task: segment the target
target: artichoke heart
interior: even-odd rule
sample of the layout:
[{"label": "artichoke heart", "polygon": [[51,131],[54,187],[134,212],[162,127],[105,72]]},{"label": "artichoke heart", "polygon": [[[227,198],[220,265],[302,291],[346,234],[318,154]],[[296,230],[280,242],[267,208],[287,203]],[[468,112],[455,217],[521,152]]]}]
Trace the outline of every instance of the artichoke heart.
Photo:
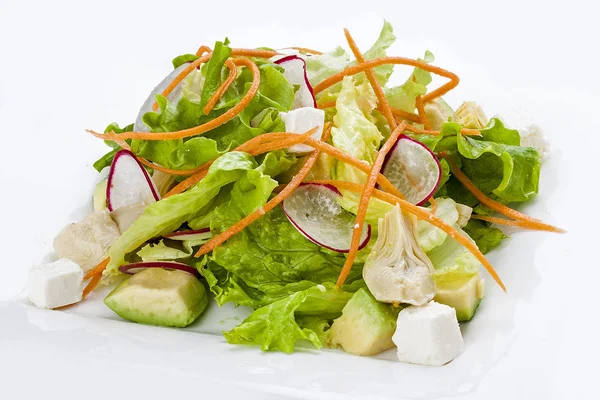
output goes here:
[{"label": "artichoke heart", "polygon": [[433,276],[434,270],[432,263],[417,243],[416,236],[416,218],[401,211],[397,204],[394,209],[386,214],[384,218],[379,218],[379,235],[372,251],[365,263],[363,270],[363,277],[370,291],[378,301],[388,303],[405,303],[413,305],[423,305],[430,301],[435,295],[436,287]]}]

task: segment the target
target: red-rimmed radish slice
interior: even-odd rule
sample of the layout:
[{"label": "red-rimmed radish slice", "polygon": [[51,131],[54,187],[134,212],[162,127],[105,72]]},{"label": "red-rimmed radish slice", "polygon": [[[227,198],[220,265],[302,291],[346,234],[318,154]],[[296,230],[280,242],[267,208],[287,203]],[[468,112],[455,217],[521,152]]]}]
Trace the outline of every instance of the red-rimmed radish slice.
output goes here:
[{"label": "red-rimmed radish slice", "polygon": [[291,84],[300,86],[299,90],[295,93],[294,105],[293,103],[292,109],[304,107],[312,107],[317,108],[316,98],[315,98],[313,89],[309,82],[306,70],[306,61],[297,55],[288,55],[273,61],[284,68],[284,76]]},{"label": "red-rimmed radish slice", "polygon": [[199,277],[199,272],[194,268],[188,265],[182,263],[165,261],[149,261],[147,262],[140,262],[128,264],[123,266],[119,267],[119,270],[124,273],[132,275],[145,269],[150,268],[160,268],[167,269],[184,271]]},{"label": "red-rimmed radish slice", "polygon": [[[290,222],[297,228],[299,232],[312,242],[336,252],[347,253],[350,248],[352,236],[355,226],[355,215],[345,210],[339,205],[338,200],[342,195],[334,186],[322,184],[302,184],[289,196],[283,202],[282,207]],[[371,225],[365,225],[362,231],[359,249],[365,248],[371,236]]]},{"label": "red-rimmed radish slice", "polygon": [[[148,126],[142,120],[144,114],[148,112],[153,111],[152,108],[156,100],[155,97],[156,94],[161,94],[174,79],[187,67],[189,63],[184,63],[169,74],[152,90],[140,109],[134,125],[134,131],[149,132],[150,130]],[[175,102],[180,98],[182,93],[182,85],[180,82],[167,97],[168,101]]]},{"label": "red-rimmed radish slice", "polygon": [[435,156],[424,144],[412,139],[405,135],[401,135],[387,156],[384,163],[382,170],[383,175],[405,196],[407,201],[417,205],[422,205],[433,196],[439,185],[442,171],[439,161]]},{"label": "red-rimmed radish slice", "polygon": [[107,205],[110,212],[114,211],[120,208],[137,204],[142,204],[149,205],[159,200],[160,198],[158,191],[152,179],[134,155],[134,154],[127,150],[120,150],[115,156],[109,171],[107,187]]},{"label": "red-rimmed radish slice", "polygon": [[171,233],[163,236],[166,238],[173,240],[177,240],[184,241],[188,240],[193,241],[210,239],[212,236],[209,228],[204,228],[197,230],[185,230]]}]

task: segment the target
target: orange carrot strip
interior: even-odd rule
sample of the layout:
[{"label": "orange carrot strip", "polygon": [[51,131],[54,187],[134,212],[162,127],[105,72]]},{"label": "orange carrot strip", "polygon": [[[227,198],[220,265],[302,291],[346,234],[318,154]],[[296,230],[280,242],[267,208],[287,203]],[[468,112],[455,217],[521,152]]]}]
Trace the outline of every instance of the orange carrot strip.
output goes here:
[{"label": "orange carrot strip", "polygon": [[[130,139],[153,140],[167,140],[184,138],[201,134],[221,126],[235,117],[249,104],[257,93],[260,82],[260,72],[256,64],[247,58],[238,58],[233,60],[234,64],[245,66],[252,71],[253,79],[251,87],[238,103],[226,112],[216,118],[201,125],[195,127],[173,132],[127,132],[116,134],[113,132],[106,134],[101,134],[88,130],[94,136],[113,141],[118,140]],[[195,61],[203,59],[201,58]]]},{"label": "orange carrot strip", "polygon": [[435,200],[433,196],[429,199],[429,204],[430,202],[431,206],[430,212],[433,214],[435,214],[438,208],[438,204],[436,200]]},{"label": "orange carrot strip", "polygon": [[[365,161],[360,160],[333,146],[321,141],[310,138],[308,138],[304,143],[327,154],[356,168],[368,174],[371,172],[371,166]],[[383,174],[378,174],[377,181],[386,192],[391,193],[400,198],[404,198],[404,196]]]},{"label": "orange carrot strip", "polygon": [[91,278],[103,272],[107,266],[110,260],[110,258],[105,258],[107,259],[102,260],[99,264],[85,274],[83,279],[86,280]]},{"label": "orange carrot strip", "polygon": [[314,87],[314,93],[317,94],[331,86],[339,82],[346,76],[351,76],[378,66],[389,64],[414,66],[424,70],[441,76],[450,79],[450,81],[424,96],[422,100],[425,103],[443,95],[458,85],[459,79],[457,75],[444,69],[425,63],[421,61],[402,57],[383,57],[364,62],[358,65],[348,67],[342,71],[326,79]]},{"label": "orange carrot strip", "polygon": [[473,183],[454,163],[444,151],[438,154],[447,160],[451,168],[452,173],[463,185],[468,190],[484,205],[508,217],[516,220],[525,221],[529,224],[528,228],[533,229],[542,230],[560,233],[564,233],[565,231],[559,228],[546,224],[542,221],[517,211],[488,197],[480,190]]},{"label": "orange carrot strip", "polygon": [[82,296],[82,300],[86,298],[89,293],[90,293],[96,288],[102,277],[101,273],[92,277],[90,281],[86,286],[83,291]]},{"label": "orange carrot strip", "polygon": [[[167,97],[192,71],[203,63],[207,62],[212,56],[212,52],[205,55],[190,63],[170,84],[165,88],[161,94],[162,96]],[[152,107],[153,111],[155,111],[158,109],[158,105],[155,101]]]},{"label": "orange carrot strip", "polygon": [[[294,177],[283,190],[265,204],[264,206],[253,212],[220,234],[211,239],[202,246],[194,256],[199,257],[211,251],[218,246],[238,233],[282,202],[287,197],[299,186],[308,174],[318,158],[320,151],[314,150],[298,173]],[[326,141],[329,137],[330,129],[326,129],[322,135],[321,140]]]},{"label": "orange carrot strip", "polygon": [[386,155],[390,151],[397,141],[399,136],[403,133],[406,122],[402,122],[391,134],[389,138],[380,149],[372,166],[366,182],[362,189],[361,198],[358,207],[350,248],[344,265],[336,283],[338,287],[342,286],[351,270],[359,248],[362,231],[369,203],[375,188],[378,176],[385,160]]},{"label": "orange carrot strip", "polygon": [[[396,128],[397,124],[388,102],[382,88],[377,79],[372,69],[367,69],[365,73],[378,100],[380,110],[386,119],[392,131]],[[359,64],[365,62],[365,59],[359,49],[351,35],[347,29],[344,29],[346,39],[350,48]]]},{"label": "orange carrot strip", "polygon": [[[419,219],[426,221],[432,224],[445,232],[463,246],[477,258],[490,274],[499,286],[506,292],[506,288],[499,276],[491,264],[480,251],[475,244],[458,232],[455,228],[429,212],[429,210],[419,207],[405,200],[396,197],[388,193],[375,189],[373,196],[394,205],[398,204],[401,209],[414,215]],[[347,190],[355,192],[362,192],[363,186],[359,184],[349,182],[332,180],[317,180],[306,183],[317,183],[330,184],[337,187],[338,189]]]},{"label": "orange carrot strip", "polygon": [[260,58],[270,58],[274,56],[279,54],[278,52],[269,50],[254,49],[234,48],[231,53],[231,56],[255,57]]},{"label": "orange carrot strip", "polygon": [[[412,125],[407,125],[406,130],[415,133],[420,134],[439,135],[442,131],[436,130],[422,129]],[[481,135],[480,131],[476,129],[461,128],[461,133],[466,136]]]},{"label": "orange carrot strip", "polygon": [[420,121],[420,123],[424,125],[425,130],[430,130],[431,128],[430,124],[425,111],[424,106],[423,100],[422,96],[417,96],[415,104],[417,109]]},{"label": "orange carrot strip", "polygon": [[205,54],[203,53],[208,53],[212,52],[211,48],[207,46],[203,45],[201,46],[200,46],[195,54],[198,57],[200,57]]},{"label": "orange carrot strip", "polygon": [[206,116],[210,112],[228,89],[232,83],[236,80],[237,76],[237,70],[236,65],[229,59],[225,61],[225,65],[229,68],[229,74],[227,78],[220,87],[216,90],[208,101],[203,111]]},{"label": "orange carrot strip", "polygon": [[494,217],[474,214],[471,217],[471,219],[475,219],[502,225],[520,227],[520,228],[545,231],[561,233],[565,231],[559,230],[559,231],[551,229],[542,228],[537,226],[532,226],[530,222],[521,220],[514,220]]},{"label": "orange carrot strip", "polygon": [[[275,141],[279,141],[281,148],[284,148],[303,141],[315,132],[317,128],[316,127],[302,134],[282,133],[277,132],[260,135],[248,141],[234,149],[233,151],[239,151],[248,152],[254,155],[262,154],[255,150],[259,146],[272,140]],[[208,169],[215,160],[212,160],[193,170],[194,174],[171,189],[163,198],[169,197],[182,192],[193,186],[202,180],[206,175]],[[294,140],[290,142],[285,142],[286,140],[290,140]]]},{"label": "orange carrot strip", "polygon": [[323,54],[322,52],[308,48],[302,47],[287,47],[282,49],[283,50],[287,49],[296,50],[302,53],[308,54],[319,55]]},{"label": "orange carrot strip", "polygon": [[421,121],[420,120],[419,116],[413,113],[410,113],[400,109],[395,108],[391,108],[391,110],[394,115],[399,117],[410,121],[419,123]]}]

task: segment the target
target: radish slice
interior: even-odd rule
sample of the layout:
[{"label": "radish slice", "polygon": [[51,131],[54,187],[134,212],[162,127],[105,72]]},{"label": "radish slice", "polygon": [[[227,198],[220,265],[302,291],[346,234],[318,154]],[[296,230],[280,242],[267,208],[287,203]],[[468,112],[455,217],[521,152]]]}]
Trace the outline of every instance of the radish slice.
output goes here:
[{"label": "radish slice", "polygon": [[433,196],[439,185],[441,177],[442,170],[439,162],[435,156],[424,144],[412,139],[405,135],[401,135],[387,156],[384,163],[382,170],[383,175],[405,196],[407,201],[417,205],[422,205]]},{"label": "radish slice", "polygon": [[123,266],[119,267],[119,270],[124,273],[132,275],[143,270],[147,268],[160,268],[183,271],[199,277],[199,272],[194,268],[188,265],[181,263],[176,262],[158,261],[150,261],[148,262],[141,262],[133,263]]},{"label": "radish slice", "polygon": [[[187,67],[189,63],[185,63],[174,70],[161,81],[151,92],[140,109],[134,125],[134,131],[146,132],[150,131],[149,127],[142,120],[144,114],[148,112],[153,111],[152,107],[156,100],[155,97],[156,94],[161,94],[174,79]],[[179,100],[182,94],[182,86],[180,82],[166,98],[171,102],[175,102]]]},{"label": "radish slice", "polygon": [[284,68],[284,76],[291,84],[300,86],[299,90],[295,93],[294,105],[293,103],[292,109],[304,107],[312,107],[317,108],[316,98],[315,98],[313,89],[308,80],[306,69],[306,62],[300,57],[296,55],[289,55],[275,60],[274,63],[280,65]]},{"label": "radish slice", "polygon": [[[311,241],[321,246],[337,252],[345,253],[349,252],[353,232],[355,224],[355,216],[341,207],[338,203],[337,199],[342,196],[335,186],[323,184],[301,184],[292,194],[283,201],[282,207],[289,220],[298,230],[304,236]],[[371,236],[371,225],[365,225],[362,229],[359,249],[365,248]]]},{"label": "radish slice", "polygon": [[163,236],[169,239],[182,241],[189,240],[193,241],[200,240],[210,239],[212,236],[209,228],[205,228],[197,230],[185,230],[171,233]]},{"label": "radish slice", "polygon": [[158,191],[153,181],[147,172],[139,162],[132,152],[126,150],[120,150],[115,156],[109,172],[107,188],[107,203],[108,209],[112,212],[120,208],[142,203],[148,205],[160,200]]}]

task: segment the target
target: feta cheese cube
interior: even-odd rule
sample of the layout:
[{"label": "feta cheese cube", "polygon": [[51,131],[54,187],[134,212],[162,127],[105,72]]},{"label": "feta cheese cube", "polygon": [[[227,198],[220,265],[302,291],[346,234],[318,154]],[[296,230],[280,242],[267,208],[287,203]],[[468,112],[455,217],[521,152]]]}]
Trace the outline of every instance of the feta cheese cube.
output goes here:
[{"label": "feta cheese cube", "polygon": [[[280,113],[280,116],[285,126],[286,131],[288,132],[301,134],[317,126],[319,128],[311,137],[319,141],[323,131],[325,114],[323,110],[318,109],[311,107],[302,107],[286,113]],[[309,153],[313,151],[313,148],[304,144],[297,144],[288,148],[289,151],[294,153],[301,154]]]},{"label": "feta cheese cube", "polygon": [[441,366],[454,359],[462,351],[463,341],[455,310],[448,306],[432,301],[423,306],[410,306],[402,310],[398,316],[397,327],[392,339],[396,345],[398,357],[401,362],[434,366]]},{"label": "feta cheese cube", "polygon": [[74,262],[67,259],[60,259],[52,263],[39,265],[32,268],[29,273],[27,286],[28,296],[31,302],[38,307],[51,309],[75,303],[81,300],[83,287],[83,270]]}]

